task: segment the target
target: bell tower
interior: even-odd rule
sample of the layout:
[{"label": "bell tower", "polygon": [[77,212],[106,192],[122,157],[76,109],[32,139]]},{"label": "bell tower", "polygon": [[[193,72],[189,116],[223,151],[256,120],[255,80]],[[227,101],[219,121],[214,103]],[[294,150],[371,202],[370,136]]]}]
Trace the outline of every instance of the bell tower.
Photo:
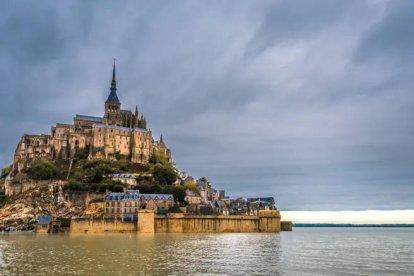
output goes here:
[{"label": "bell tower", "polygon": [[115,62],[115,58],[114,60],[113,65],[113,72],[110,90],[110,93],[105,103],[105,111],[104,120],[105,124],[109,125],[113,125],[122,126],[121,108],[121,104],[118,98],[116,91],[117,91],[116,84]]}]

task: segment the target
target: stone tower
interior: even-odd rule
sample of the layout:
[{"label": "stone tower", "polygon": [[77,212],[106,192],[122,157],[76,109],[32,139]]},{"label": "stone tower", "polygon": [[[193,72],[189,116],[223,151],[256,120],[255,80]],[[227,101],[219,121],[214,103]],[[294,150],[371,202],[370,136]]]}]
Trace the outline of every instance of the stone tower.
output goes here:
[{"label": "stone tower", "polygon": [[111,84],[110,93],[105,103],[105,107],[104,122],[107,125],[111,125],[122,126],[121,105],[116,92],[117,88],[116,87],[116,81],[115,64],[115,60],[114,58],[113,70],[113,74]]}]

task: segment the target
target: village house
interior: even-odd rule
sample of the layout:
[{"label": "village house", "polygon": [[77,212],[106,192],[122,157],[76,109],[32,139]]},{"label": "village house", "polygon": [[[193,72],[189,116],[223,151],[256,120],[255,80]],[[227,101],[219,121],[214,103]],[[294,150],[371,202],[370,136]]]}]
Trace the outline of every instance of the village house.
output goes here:
[{"label": "village house", "polygon": [[191,205],[198,205],[203,203],[203,198],[198,194],[194,191],[187,189],[186,192],[185,201],[186,201]]},{"label": "village house", "polygon": [[174,199],[173,195],[169,194],[142,194],[140,195],[141,203],[141,207],[144,209],[151,209],[157,211],[155,212],[163,211],[167,211],[174,206]]},{"label": "village house", "polygon": [[117,218],[122,218],[122,208],[121,204],[124,197],[124,193],[122,192],[111,192],[106,195],[104,199],[105,203],[104,208],[104,216],[107,216]]},{"label": "village house", "polygon": [[109,192],[105,197],[104,212],[104,216],[109,217],[117,218],[123,221],[137,221],[137,213],[141,203],[139,190],[128,190],[124,192]]},{"label": "village house", "polygon": [[220,200],[216,200],[212,203],[213,205],[213,209],[215,213],[224,215],[228,215],[230,214],[229,207],[226,203],[225,201]]},{"label": "village house", "polygon": [[137,185],[136,178],[134,175],[130,174],[112,174],[111,177],[113,181],[119,181],[123,183],[128,185],[129,187],[133,187]]},{"label": "village house", "polygon": [[261,197],[259,198],[248,198],[247,201],[248,206],[249,204],[250,209],[257,210],[276,210],[275,203],[275,201],[273,197]]}]

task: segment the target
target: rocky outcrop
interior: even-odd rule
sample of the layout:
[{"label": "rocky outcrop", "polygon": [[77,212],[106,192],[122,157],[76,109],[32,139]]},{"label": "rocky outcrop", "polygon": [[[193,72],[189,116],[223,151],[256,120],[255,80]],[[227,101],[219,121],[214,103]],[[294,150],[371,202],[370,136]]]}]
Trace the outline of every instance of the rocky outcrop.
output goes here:
[{"label": "rocky outcrop", "polygon": [[[61,181],[55,181],[45,182],[40,183],[36,182],[26,184],[26,189],[16,195],[11,196],[8,203],[0,209],[0,225],[7,226],[13,226],[19,229],[31,229],[39,216],[45,214],[50,215],[55,218],[62,218],[81,217],[86,215],[85,211],[89,205],[90,199],[99,200],[99,196],[104,196],[95,193],[91,196],[86,192],[78,192],[74,195],[69,193],[65,193],[63,189],[65,182]],[[96,213],[96,210],[93,210],[88,213]]]}]

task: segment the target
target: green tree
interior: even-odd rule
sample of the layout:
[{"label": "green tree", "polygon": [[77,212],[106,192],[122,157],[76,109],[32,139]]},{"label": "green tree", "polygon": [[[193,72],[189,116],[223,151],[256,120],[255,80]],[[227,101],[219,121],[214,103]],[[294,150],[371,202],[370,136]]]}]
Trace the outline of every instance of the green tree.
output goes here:
[{"label": "green tree", "polygon": [[99,183],[103,181],[103,175],[101,171],[99,170],[95,170],[89,178],[88,176],[88,182],[91,183]]},{"label": "green tree", "polygon": [[48,160],[41,158],[35,158],[30,164],[30,166],[28,170],[28,174],[29,178],[37,180],[43,180],[54,179],[57,175],[57,170],[54,164]]},{"label": "green tree", "polygon": [[139,193],[144,193],[149,194],[158,193],[161,191],[161,187],[147,180],[143,179],[134,187],[134,189],[138,189],[141,192]]},{"label": "green tree", "polygon": [[170,164],[169,160],[167,156],[161,153],[160,153],[151,154],[151,155],[149,159],[149,163],[154,164],[161,164],[165,165]]},{"label": "green tree", "polygon": [[12,168],[11,164],[9,167],[3,168],[1,172],[0,179],[4,178],[11,172]]},{"label": "green tree", "polygon": [[0,208],[2,208],[9,200],[8,196],[6,195],[4,191],[0,189]]},{"label": "green tree", "polygon": [[86,145],[83,149],[77,150],[75,157],[79,159],[87,159],[89,155],[90,152],[90,148],[87,146]]},{"label": "green tree", "polygon": [[119,151],[115,153],[115,157],[117,161],[120,161],[123,156]]},{"label": "green tree", "polygon": [[208,183],[208,181],[206,177],[202,177],[198,179],[200,180],[198,181]]},{"label": "green tree", "polygon": [[66,185],[65,183],[64,190],[67,191],[82,191],[85,189],[84,184],[76,180],[72,179],[70,179]]},{"label": "green tree", "polygon": [[152,174],[155,182],[156,182],[160,185],[172,185],[177,179],[177,175],[173,167],[169,165],[155,164],[152,170]]},{"label": "green tree", "polygon": [[186,191],[185,187],[181,186],[175,186],[169,185],[171,186],[164,186],[161,188],[161,192],[165,194],[172,194],[176,202],[184,203],[185,201]]},{"label": "green tree", "polygon": [[197,189],[197,184],[194,183],[190,181],[189,182],[185,182],[184,185],[187,189],[189,189],[193,191],[196,191]]},{"label": "green tree", "polygon": [[22,172],[19,172],[13,177],[12,182],[15,183],[20,183],[27,179],[28,177],[26,176],[28,175]]}]

